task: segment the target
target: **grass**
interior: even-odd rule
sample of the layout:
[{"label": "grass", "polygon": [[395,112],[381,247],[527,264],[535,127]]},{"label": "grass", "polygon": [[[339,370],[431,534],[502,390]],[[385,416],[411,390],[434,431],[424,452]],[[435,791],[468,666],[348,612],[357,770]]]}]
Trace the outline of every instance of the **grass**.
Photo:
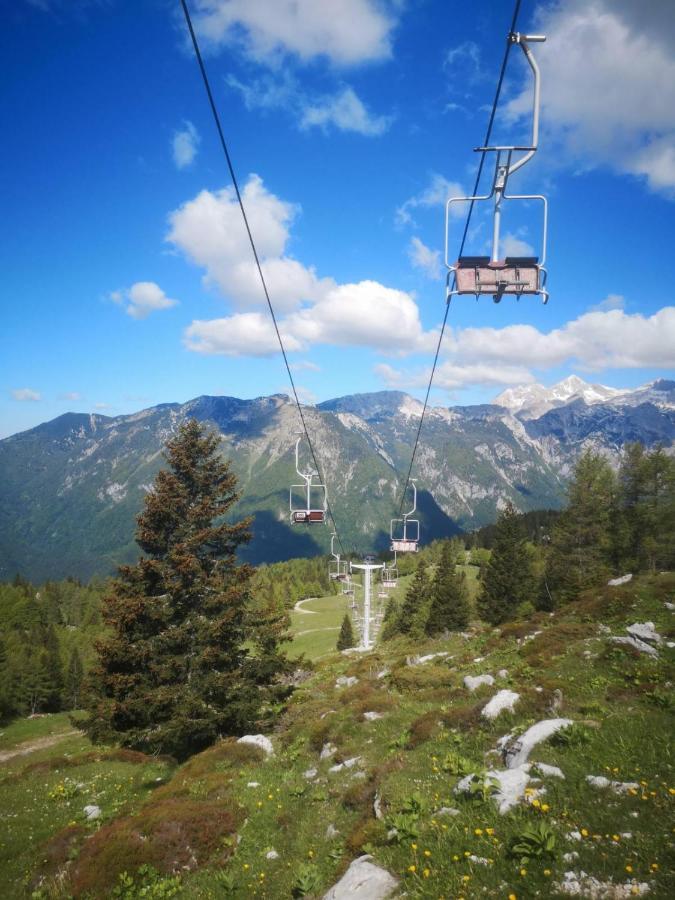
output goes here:
[{"label": "grass", "polygon": [[[671,754],[673,709],[666,685],[675,678],[672,649],[664,647],[656,661],[609,642],[599,624],[620,635],[630,622],[652,620],[661,634],[671,635],[673,618],[663,602],[675,600],[675,576],[664,575],[636,580],[625,588],[597,590],[559,612],[497,632],[477,625],[470,639],[455,635],[414,645],[399,639],[361,656],[341,656],[318,641],[337,632],[314,632],[314,672],[296,691],[272,737],[276,754],[268,759],[226,740],[177,768],[151,759],[134,763],[63,752],[67,742],[45,749],[42,768],[26,757],[0,784],[2,810],[11,810],[2,839],[2,871],[6,897],[23,897],[37,872],[67,872],[60,895],[47,880],[43,896],[108,896],[124,870],[134,877],[139,865],[152,864],[155,894],[129,888],[128,896],[169,897],[174,889],[187,899],[321,897],[356,856],[366,851],[398,878],[408,898],[562,897],[556,886],[566,871],[585,872],[606,884],[648,883],[650,899],[675,897],[675,880],[670,864],[675,783]],[[556,690],[563,691],[560,713],[576,722],[575,729],[535,748],[530,760],[560,766],[566,778],[542,776],[543,794],[531,794],[502,816],[490,798],[490,784],[472,798],[453,793],[462,775],[502,763],[493,752],[500,737],[546,718]],[[293,613],[294,629],[333,628],[345,612],[342,596],[305,603],[314,615]],[[502,686],[521,694],[515,710],[490,723],[479,715],[484,703]],[[9,745],[70,726],[55,718],[18,724]],[[463,686],[465,674],[509,672],[494,685],[470,694]],[[633,791],[617,794],[588,785],[588,774],[638,784]],[[444,652],[450,655],[416,667],[405,664],[407,655]],[[101,821],[86,823],[81,809],[90,801],[102,806]],[[354,675],[359,681],[347,689],[336,685],[339,675]],[[332,772],[331,767],[358,756],[357,765]],[[336,751],[321,761],[320,750],[330,743]],[[367,711],[381,711],[382,719],[365,720]],[[457,816],[441,815],[443,806],[457,809]],[[384,818],[375,818],[376,796]]]}]

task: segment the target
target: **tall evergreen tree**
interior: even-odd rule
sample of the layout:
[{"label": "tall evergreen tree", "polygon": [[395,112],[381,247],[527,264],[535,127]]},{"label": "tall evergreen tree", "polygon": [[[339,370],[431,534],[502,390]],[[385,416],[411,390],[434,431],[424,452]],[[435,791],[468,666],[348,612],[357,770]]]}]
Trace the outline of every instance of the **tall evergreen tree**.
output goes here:
[{"label": "tall evergreen tree", "polygon": [[397,630],[402,634],[418,639],[424,636],[425,627],[429,614],[429,608],[431,600],[430,582],[424,561],[420,559],[413,580],[408,588],[400,613]]},{"label": "tall evergreen tree", "polygon": [[236,550],[250,538],[248,519],[232,525],[223,518],[237,498],[236,477],[218,455],[219,437],[192,419],[180,426],[177,436],[168,442],[165,456],[169,467],[160,471],[138,519],[137,542],[146,555],[136,565],[122,567],[105,604],[104,617],[112,635],[98,644],[98,663],[91,678],[89,716],[84,726],[94,740],[116,739],[125,745],[151,752],[169,753],[181,759],[211,744],[219,735],[240,733],[251,726],[264,698],[258,680],[261,670],[251,662],[247,643],[252,637],[247,616],[250,599],[251,567],[236,564]]},{"label": "tall evergreen tree", "polygon": [[568,489],[568,505],[554,525],[545,574],[546,588],[550,595],[549,605],[559,605],[576,599],[581,591],[599,584],[609,575],[612,548],[611,525],[616,489],[615,475],[606,459],[591,452],[586,452],[580,457]]},{"label": "tall evergreen tree", "polygon": [[45,708],[52,713],[61,709],[64,682],[63,669],[60,654],[59,645],[54,626],[50,624],[45,631],[44,642],[44,663],[49,684],[49,692],[45,702]]},{"label": "tall evergreen tree", "polygon": [[32,715],[45,708],[51,698],[51,684],[50,677],[46,663],[46,654],[42,648],[30,647],[27,652],[19,673],[18,690],[21,702],[24,708]]},{"label": "tall evergreen tree", "polygon": [[355,646],[355,640],[351,618],[347,612],[343,619],[336,647],[338,651],[340,651],[351,648]]},{"label": "tall evergreen tree", "polygon": [[531,559],[514,506],[509,502],[498,520],[491,557],[484,570],[477,605],[480,616],[495,626],[514,618],[521,603],[532,600],[534,595],[534,584]]},{"label": "tall evergreen tree", "polygon": [[386,605],[380,633],[380,639],[384,641],[390,640],[398,634],[398,627],[401,607],[399,602],[394,596],[390,596],[387,601]]},{"label": "tall evergreen tree", "polygon": [[456,547],[449,541],[445,541],[439,564],[431,590],[431,605],[426,625],[426,633],[431,636],[437,635],[443,632],[462,629],[469,623],[470,609],[465,573],[457,570]]},{"label": "tall evergreen tree", "polygon": [[84,674],[80,654],[75,646],[71,652],[64,682],[64,690],[63,694],[66,708],[72,710],[78,709],[80,704],[80,699]]}]

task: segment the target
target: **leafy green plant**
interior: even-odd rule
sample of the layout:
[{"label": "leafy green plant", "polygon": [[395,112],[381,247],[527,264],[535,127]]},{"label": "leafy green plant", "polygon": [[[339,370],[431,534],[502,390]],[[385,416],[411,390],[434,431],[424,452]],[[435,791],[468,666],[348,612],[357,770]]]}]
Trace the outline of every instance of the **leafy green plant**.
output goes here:
[{"label": "leafy green plant", "polygon": [[223,893],[227,896],[235,893],[236,885],[236,881],[234,875],[222,869],[214,873],[214,879]]},{"label": "leafy green plant", "polygon": [[508,847],[508,852],[511,857],[517,859],[522,866],[533,859],[551,859],[555,857],[556,835],[546,822],[538,822],[524,827],[521,832],[512,838]]},{"label": "leafy green plant", "polygon": [[113,889],[110,896],[118,900],[167,900],[177,895],[181,890],[181,881],[180,876],[165,877],[150,865],[143,865],[138,868],[135,877],[125,872],[120,873],[117,884]]},{"label": "leafy green plant", "polygon": [[385,823],[391,834],[391,840],[396,843],[400,843],[404,841],[416,839],[419,835],[418,822],[418,816],[402,813],[396,813],[386,818]]},{"label": "leafy green plant", "polygon": [[450,774],[462,777],[467,775],[474,771],[476,767],[469,759],[456,752],[450,752],[445,757],[441,765],[442,769]]},{"label": "leafy green plant", "polygon": [[419,792],[415,792],[404,801],[401,807],[401,812],[418,818],[425,811],[427,804],[423,796]]},{"label": "leafy green plant", "polygon": [[320,881],[320,874],[317,866],[311,863],[306,863],[299,866],[296,872],[296,876],[292,891],[293,897],[304,897],[314,892],[319,885]]},{"label": "leafy green plant", "polygon": [[467,793],[470,799],[475,802],[486,803],[499,789],[499,783],[495,778],[488,776],[486,772],[481,772],[474,775],[467,788]]},{"label": "leafy green plant", "polygon": [[579,723],[574,723],[568,727],[560,730],[551,737],[551,742],[554,746],[574,748],[587,745],[592,740],[592,733],[588,727]]}]

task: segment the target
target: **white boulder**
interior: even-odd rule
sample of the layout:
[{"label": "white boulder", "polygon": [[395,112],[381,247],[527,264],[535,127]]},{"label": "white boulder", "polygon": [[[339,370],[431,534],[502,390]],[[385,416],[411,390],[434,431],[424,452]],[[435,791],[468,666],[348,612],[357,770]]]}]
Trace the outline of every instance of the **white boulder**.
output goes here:
[{"label": "white boulder", "polygon": [[320,755],[320,760],[324,760],[330,758],[337,752],[337,747],[333,744],[328,742],[323,745]]},{"label": "white boulder", "polygon": [[267,737],[261,734],[255,735],[247,735],[243,736],[237,740],[237,743],[242,744],[246,744],[259,747],[268,756],[274,755],[274,749],[271,740]]},{"label": "white boulder", "polygon": [[276,850],[272,849],[266,853],[266,859],[271,860],[275,860],[279,858],[279,854]]},{"label": "white boulder", "polygon": [[335,687],[338,688],[346,687],[350,687],[358,683],[358,678],[354,676],[341,676],[336,679]]},{"label": "white boulder", "polygon": [[84,814],[87,820],[91,821],[95,820],[99,818],[101,814],[101,810],[99,806],[94,804],[84,806]]},{"label": "white boulder", "polygon": [[375,711],[367,711],[363,713],[363,718],[367,721],[374,721],[383,718],[383,714],[379,712]]},{"label": "white boulder", "polygon": [[482,710],[481,715],[488,719],[495,719],[502,712],[506,710],[512,712],[516,703],[520,698],[519,694],[510,690],[504,689],[495,694]]},{"label": "white boulder", "polygon": [[620,586],[625,584],[631,581],[633,576],[632,574],[627,574],[617,578],[611,579],[607,582],[608,586]]},{"label": "white boulder", "polygon": [[341,763],[335,765],[329,768],[329,773],[336,773],[344,770],[345,769],[350,769],[357,765],[361,759],[360,755],[355,757],[350,758]]},{"label": "white boulder", "polygon": [[639,790],[639,784],[635,782],[626,782],[612,781],[604,776],[598,776],[588,775],[586,778],[587,783],[594,787],[601,789],[610,789],[618,795],[627,793],[631,790]]},{"label": "white boulder", "polygon": [[439,652],[419,656],[408,656],[405,663],[409,666],[414,666],[426,663],[437,658],[449,657],[449,652]]},{"label": "white boulder", "polygon": [[371,862],[373,856],[365,855],[354,860],[340,880],[324,895],[323,900],[382,900],[391,896],[398,887],[399,882],[390,873]]},{"label": "white boulder", "polygon": [[658,645],[662,644],[663,640],[662,636],[655,631],[653,622],[636,623],[626,627],[626,631],[631,635],[641,640],[649,643]]},{"label": "white boulder", "polygon": [[486,685],[492,686],[494,683],[494,677],[488,673],[483,675],[473,676],[465,676],[463,681],[464,685],[469,691],[473,692],[481,686]]},{"label": "white boulder", "polygon": [[616,644],[628,645],[641,652],[654,657],[658,657],[658,652],[655,647],[631,635],[627,637],[613,637],[609,639]]},{"label": "white boulder", "polygon": [[532,749],[538,744],[546,740],[558,731],[571,725],[573,720],[565,718],[553,718],[541,721],[532,726],[509,747],[503,751],[504,759],[507,769],[514,769],[527,762]]}]

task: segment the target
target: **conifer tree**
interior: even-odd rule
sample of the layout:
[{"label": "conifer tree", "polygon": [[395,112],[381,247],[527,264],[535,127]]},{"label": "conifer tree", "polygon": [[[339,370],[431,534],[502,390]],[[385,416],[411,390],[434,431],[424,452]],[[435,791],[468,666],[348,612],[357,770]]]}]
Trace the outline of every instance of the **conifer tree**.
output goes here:
[{"label": "conifer tree", "polygon": [[49,688],[45,703],[45,708],[52,712],[61,710],[64,681],[63,672],[58,641],[54,627],[50,624],[46,630],[43,644],[44,648],[44,662]]},{"label": "conifer tree", "polygon": [[514,618],[520,604],[532,600],[534,589],[531,558],[526,546],[514,506],[509,502],[498,519],[491,557],[485,568],[477,603],[478,610],[482,618],[494,625],[500,624]]},{"label": "conifer tree", "polygon": [[603,457],[587,451],[580,457],[568,489],[568,505],[554,525],[545,574],[546,584],[553,605],[560,605],[576,599],[581,591],[599,584],[610,574],[611,544],[610,526],[613,512],[616,483],[614,474],[608,462]]},{"label": "conifer tree", "polygon": [[437,635],[445,631],[459,630],[469,625],[470,609],[465,573],[456,570],[456,547],[449,541],[445,541],[439,564],[431,590],[431,605],[426,625],[426,633],[431,636]]},{"label": "conifer tree", "polygon": [[400,613],[397,630],[401,633],[416,639],[423,637],[426,623],[429,615],[429,607],[431,599],[430,583],[424,561],[420,560],[417,567],[414,578],[407,591]]},{"label": "conifer tree", "polygon": [[71,652],[64,682],[64,698],[66,708],[73,710],[79,708],[81,691],[83,678],[83,668],[80,655],[76,647],[74,647]]},{"label": "conifer tree", "polygon": [[386,641],[395,637],[398,632],[398,627],[400,615],[400,605],[396,597],[390,596],[387,601],[384,614],[380,636],[381,640]]},{"label": "conifer tree", "polygon": [[[236,550],[250,538],[248,519],[232,525],[223,518],[237,498],[235,476],[218,455],[219,437],[194,420],[187,420],[168,443],[165,454],[169,467],[159,472],[138,521],[136,540],[146,555],[135,565],[122,567],[104,606],[104,618],[112,634],[98,644],[98,662],[91,677],[89,716],[84,726],[94,740],[116,739],[124,745],[150,752],[167,753],[181,759],[208,746],[220,735],[241,733],[252,725],[264,696],[260,688],[260,667],[252,664],[246,642],[252,637],[247,616],[252,568],[236,563]],[[267,668],[265,679],[274,677]]]},{"label": "conifer tree", "polygon": [[336,647],[338,651],[340,651],[351,648],[355,646],[355,640],[351,618],[347,612],[343,619]]},{"label": "conifer tree", "polygon": [[19,694],[22,703],[32,716],[45,707],[50,698],[51,690],[49,674],[45,662],[45,653],[43,649],[33,647],[28,650],[19,675]]}]

